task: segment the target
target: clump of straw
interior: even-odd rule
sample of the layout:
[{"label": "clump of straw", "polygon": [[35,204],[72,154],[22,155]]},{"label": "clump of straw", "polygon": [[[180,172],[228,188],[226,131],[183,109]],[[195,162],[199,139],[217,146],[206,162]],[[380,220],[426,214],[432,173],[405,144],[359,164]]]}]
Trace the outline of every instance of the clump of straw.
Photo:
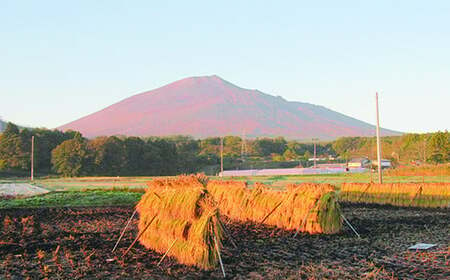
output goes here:
[{"label": "clump of straw", "polygon": [[157,179],[148,183],[148,188],[137,206],[137,210],[140,216],[138,228],[140,237],[139,241],[146,247],[175,258],[181,263],[195,266],[205,269],[210,269],[216,267],[218,263],[218,254],[215,244],[215,238],[220,249],[222,238],[222,230],[217,206],[214,200],[205,188],[206,181],[194,176],[180,176],[174,179]]},{"label": "clump of straw", "polygon": [[386,204],[398,206],[433,207],[450,207],[450,183],[386,183],[382,184],[370,183],[344,183],[341,187],[341,200],[349,202],[355,202],[381,204]]},{"label": "clump of straw", "polygon": [[289,230],[295,230],[312,234],[319,233],[324,233],[329,234],[339,232],[342,228],[341,210],[339,206],[337,196],[333,187],[328,184],[310,184],[292,185],[288,186],[286,191],[275,191],[262,184],[257,183],[252,189],[247,188],[246,184],[241,182],[225,181],[210,181],[208,184],[208,189],[218,202],[221,213],[226,215],[233,219],[240,221],[250,221],[262,223],[275,226]]}]

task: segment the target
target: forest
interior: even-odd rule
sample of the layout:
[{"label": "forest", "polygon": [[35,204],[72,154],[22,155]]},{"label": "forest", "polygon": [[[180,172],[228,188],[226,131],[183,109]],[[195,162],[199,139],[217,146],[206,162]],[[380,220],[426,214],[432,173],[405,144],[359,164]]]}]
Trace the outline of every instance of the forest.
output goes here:
[{"label": "forest", "polygon": [[[56,174],[66,176],[132,176],[173,175],[197,172],[204,172],[208,174],[214,174],[218,172],[220,164],[221,137],[197,139],[187,136],[149,137],[131,137],[121,136],[99,137],[92,139],[85,138],[79,132],[51,130],[40,128],[20,128],[12,123],[8,123],[5,129],[0,135],[0,175],[11,176],[26,174],[30,168],[32,137],[34,135],[34,170],[40,176]],[[287,140],[283,137],[246,139],[236,136],[224,136],[223,141],[224,169],[268,168],[301,166],[306,168],[312,164],[309,160],[314,154],[314,143],[305,141]],[[401,136],[382,137],[383,158],[390,159],[395,166],[445,163],[450,161],[450,134],[446,131],[432,133],[418,134],[408,133]],[[316,142],[317,157],[327,159],[322,162],[345,162],[355,157],[376,158],[376,137],[343,137],[330,142]]]}]

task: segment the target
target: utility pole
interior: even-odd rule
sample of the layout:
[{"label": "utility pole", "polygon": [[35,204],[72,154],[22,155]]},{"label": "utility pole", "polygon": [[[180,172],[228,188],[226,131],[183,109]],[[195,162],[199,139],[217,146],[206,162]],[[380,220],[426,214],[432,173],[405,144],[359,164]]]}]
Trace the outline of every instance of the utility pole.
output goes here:
[{"label": "utility pole", "polygon": [[381,150],[380,135],[379,116],[378,96],[378,92],[376,92],[376,115],[377,125],[376,129],[377,143],[377,154],[378,168],[378,172],[379,182],[381,185],[383,181],[382,179],[382,175],[381,156]]},{"label": "utility pole", "polygon": [[312,141],[313,139],[314,147],[314,168],[318,167],[316,165],[316,141],[319,139],[317,138],[313,138]]},{"label": "utility pole", "polygon": [[35,180],[34,179],[34,136],[32,136],[31,141],[31,181]]},{"label": "utility pole", "polygon": [[247,153],[246,137],[245,130],[244,130],[242,135],[241,146],[241,158],[242,164],[245,160],[245,157]]},{"label": "utility pole", "polygon": [[220,171],[221,169],[220,176],[221,177],[223,177],[223,137],[221,137],[220,140],[220,152],[221,160],[221,164]]}]

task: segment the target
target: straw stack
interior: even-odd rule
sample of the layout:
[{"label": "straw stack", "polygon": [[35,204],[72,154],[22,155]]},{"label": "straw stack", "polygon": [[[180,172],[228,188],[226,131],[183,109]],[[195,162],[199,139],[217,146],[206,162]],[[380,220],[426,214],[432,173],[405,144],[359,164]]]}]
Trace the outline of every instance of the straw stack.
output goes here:
[{"label": "straw stack", "polygon": [[212,195],[216,198],[221,212],[234,220],[247,222],[248,221],[257,222],[275,226],[289,230],[295,230],[312,234],[319,233],[324,233],[329,234],[338,232],[342,229],[341,211],[337,201],[337,196],[333,186],[326,184],[312,184],[290,185],[286,191],[275,191],[262,184],[257,184],[251,189],[247,188],[246,184],[241,182],[225,181],[210,181],[208,184],[208,189]]},{"label": "straw stack", "polygon": [[139,241],[146,247],[175,258],[181,263],[195,266],[205,269],[210,269],[217,266],[219,258],[215,245],[216,240],[220,249],[222,238],[222,230],[217,206],[213,199],[208,193],[202,181],[196,176],[180,176],[174,179],[157,179],[148,183],[148,188],[137,206],[137,210],[140,216],[138,228],[140,237]]},{"label": "straw stack", "polygon": [[433,207],[450,207],[450,183],[387,183],[383,184],[369,183],[344,183],[341,187],[341,200],[349,202],[355,202],[381,204],[386,204],[398,206]]}]

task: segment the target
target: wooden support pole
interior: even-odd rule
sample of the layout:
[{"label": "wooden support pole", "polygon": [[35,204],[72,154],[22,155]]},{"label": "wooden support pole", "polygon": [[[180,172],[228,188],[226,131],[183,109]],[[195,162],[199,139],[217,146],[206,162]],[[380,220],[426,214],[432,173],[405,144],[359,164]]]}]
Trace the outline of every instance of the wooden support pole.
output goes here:
[{"label": "wooden support pole", "polygon": [[422,186],[419,186],[419,187],[415,195],[410,202],[409,206],[412,206],[412,204],[417,197],[422,194],[423,189]]},{"label": "wooden support pole", "polygon": [[378,91],[376,94],[376,116],[377,124],[376,128],[377,144],[377,151],[378,171],[378,175],[379,183],[381,184],[383,183],[382,176],[381,156],[382,156],[381,146],[380,135],[379,114],[378,97]]},{"label": "wooden support pole", "polygon": [[221,257],[221,256],[219,248],[216,237],[214,236],[215,247],[217,252],[221,268],[223,275],[224,278],[226,278],[226,276],[223,264]]},{"label": "wooden support pole", "polygon": [[129,225],[137,212],[137,209],[135,209],[128,221],[122,232],[113,249],[112,250],[113,253],[116,249],[124,234]]},{"label": "wooden support pole", "polygon": [[352,230],[357,236],[359,238],[361,238],[359,234],[356,230],[344,216],[342,213],[341,216],[343,219]]},{"label": "wooden support pole", "polygon": [[146,226],[143,231],[139,234],[138,235],[133,242],[125,252],[122,256],[123,257],[128,253],[137,241],[143,234],[148,228],[152,223],[154,219],[155,219],[157,215],[154,215],[154,216],[151,220]]},{"label": "wooden support pole", "polygon": [[220,155],[221,159],[220,164],[220,177],[223,177],[223,153],[224,143],[223,143],[224,141],[222,136],[220,139]]},{"label": "wooden support pole", "polygon": [[31,162],[31,175],[30,177],[32,182],[34,179],[34,136],[32,136],[31,141],[31,160],[30,158]]},{"label": "wooden support pole", "polygon": [[168,249],[162,257],[158,263],[157,266],[159,266],[165,258],[174,245],[178,239],[177,237],[172,243]]},{"label": "wooden support pole", "polygon": [[359,202],[362,198],[364,195],[369,189],[372,185],[372,183],[369,183],[368,185],[360,195],[358,198],[356,202]]},{"label": "wooden support pole", "polygon": [[316,161],[316,143],[314,140],[314,168],[317,168]]},{"label": "wooden support pole", "polygon": [[264,218],[260,223],[263,224],[271,214],[275,212],[275,210],[284,202],[282,201],[276,205],[273,209],[273,210],[270,211]]}]

